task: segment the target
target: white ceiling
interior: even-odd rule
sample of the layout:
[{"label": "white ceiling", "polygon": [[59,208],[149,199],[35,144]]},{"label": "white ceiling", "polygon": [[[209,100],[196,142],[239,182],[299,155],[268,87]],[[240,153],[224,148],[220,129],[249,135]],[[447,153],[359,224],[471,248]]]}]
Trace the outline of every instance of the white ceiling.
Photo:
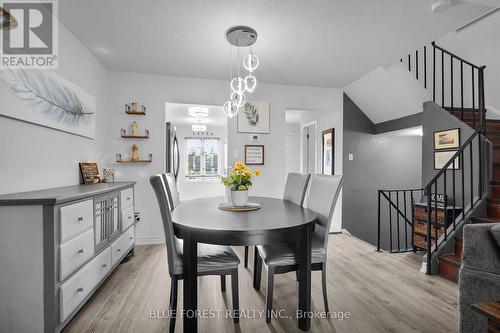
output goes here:
[{"label": "white ceiling", "polygon": [[[202,124],[207,125],[207,130],[210,131],[210,126],[223,127],[227,127],[227,118],[222,111],[222,108],[219,106],[212,106],[192,104],[166,103],[166,117],[167,121],[171,122],[175,125],[183,125]],[[188,112],[188,108],[192,106],[201,106],[209,108],[209,117],[204,117],[196,118],[189,116]]]},{"label": "white ceiling", "polygon": [[106,67],[112,70],[128,71],[216,79],[229,79],[229,45],[225,38],[225,31],[233,25],[248,25],[256,29],[259,35],[253,51],[261,58],[261,65],[255,74],[261,82],[313,86],[342,87],[372,70],[379,65],[389,64],[419,46],[438,38],[488,11],[490,7],[466,3],[455,6],[441,14],[431,14],[429,8],[430,0],[244,0],[142,0],[59,0],[60,20],[91,50]]}]

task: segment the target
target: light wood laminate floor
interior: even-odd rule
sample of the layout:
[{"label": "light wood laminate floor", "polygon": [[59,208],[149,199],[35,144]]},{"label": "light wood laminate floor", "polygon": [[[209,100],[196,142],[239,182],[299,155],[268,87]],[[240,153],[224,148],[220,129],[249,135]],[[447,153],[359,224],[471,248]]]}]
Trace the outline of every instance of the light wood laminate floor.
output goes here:
[{"label": "light wood laminate floor", "polygon": [[[336,234],[330,236],[328,254],[328,291],[331,311],[350,312],[350,319],[312,319],[310,332],[368,332],[430,332],[457,332],[458,287],[439,277],[425,275],[419,272],[421,256],[417,254],[392,254],[376,252],[374,247],[349,235]],[[66,327],[65,332],[168,332],[168,319],[150,319],[150,312],[158,310],[167,314],[170,284],[166,261],[166,248],[161,245],[136,246],[136,255],[128,262],[121,264],[104,284]],[[297,303],[298,286],[294,273],[275,276],[274,302],[273,306],[284,318],[275,318],[267,325],[264,318],[242,318],[239,324],[234,324],[231,318],[199,319],[199,332],[300,332],[294,319]],[[199,277],[199,309],[218,310],[223,313],[232,307],[229,277],[227,281],[227,293],[221,293],[219,277]],[[266,269],[262,273],[262,286],[259,293],[252,288],[252,265],[246,270],[241,263],[239,273],[240,309],[249,315],[265,309]],[[323,311],[321,272],[312,272],[312,310]],[[182,281],[179,285],[178,309],[182,309]],[[182,319],[177,319],[176,332],[182,332]],[[250,250],[250,262],[253,263],[253,250]],[[242,259],[242,248],[236,248],[238,253]]]}]

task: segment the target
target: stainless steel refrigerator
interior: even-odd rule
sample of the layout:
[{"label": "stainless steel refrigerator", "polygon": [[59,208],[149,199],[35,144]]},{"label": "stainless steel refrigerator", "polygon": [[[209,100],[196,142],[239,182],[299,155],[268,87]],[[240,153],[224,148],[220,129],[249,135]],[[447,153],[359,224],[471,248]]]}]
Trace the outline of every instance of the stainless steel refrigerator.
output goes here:
[{"label": "stainless steel refrigerator", "polygon": [[179,172],[179,159],[180,161],[178,141],[176,135],[176,127],[172,123],[168,122],[166,124],[166,173],[173,173],[176,179],[177,179]]}]

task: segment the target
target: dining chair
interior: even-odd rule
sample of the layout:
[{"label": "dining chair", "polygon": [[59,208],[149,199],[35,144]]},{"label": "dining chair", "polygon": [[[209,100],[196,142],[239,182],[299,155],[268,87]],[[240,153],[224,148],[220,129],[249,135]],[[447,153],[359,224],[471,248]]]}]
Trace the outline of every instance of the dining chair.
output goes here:
[{"label": "dining chair", "polygon": [[[178,281],[183,279],[183,241],[174,235],[171,212],[176,206],[175,201],[171,206],[169,198],[172,194],[174,188],[170,189],[170,185],[175,185],[175,178],[172,183],[167,180],[172,179],[171,174],[151,175],[150,182],[156,195],[162,219],[166,243],[168,268],[171,279],[171,286],[169,307],[171,311],[170,328],[170,332],[174,332],[175,326],[177,299]],[[236,324],[239,320],[239,302],[238,279],[238,268],[240,261],[238,257],[231,247],[198,243],[198,261],[197,270],[198,276],[217,275],[221,276],[221,291],[225,293],[226,285],[226,275],[231,275],[232,295],[234,318]]]},{"label": "dining chair", "polygon": [[[283,200],[287,200],[296,204],[302,206],[307,188],[310,177],[310,174],[292,173],[288,173],[285,188],[283,196]],[[244,252],[244,267],[247,269],[248,265],[249,247],[245,245]]]},{"label": "dining chair", "polygon": [[[311,271],[322,270],[322,285],[325,310],[328,314],[329,310],[327,295],[326,274],[327,250],[330,226],[334,210],[343,181],[342,176],[312,175],[311,180],[307,208],[313,211],[317,214],[315,229],[311,236]],[[292,242],[261,246],[257,246],[257,250],[254,258],[254,289],[260,290],[262,263],[267,266],[267,271],[266,321],[270,323],[271,317],[274,282],[274,274],[281,274],[294,271],[298,272],[298,263],[297,259],[300,255],[297,250],[298,246],[297,242]]]}]

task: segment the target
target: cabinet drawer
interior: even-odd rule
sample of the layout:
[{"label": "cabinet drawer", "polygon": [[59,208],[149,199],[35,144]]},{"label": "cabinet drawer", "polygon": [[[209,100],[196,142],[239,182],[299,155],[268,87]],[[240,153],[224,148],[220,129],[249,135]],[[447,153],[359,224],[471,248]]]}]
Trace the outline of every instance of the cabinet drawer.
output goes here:
[{"label": "cabinet drawer", "polygon": [[94,255],[94,229],[90,229],[82,234],[77,236],[70,240],[60,245],[60,279],[61,281],[83,263]]},{"label": "cabinet drawer", "polygon": [[134,206],[132,206],[122,211],[122,230],[126,230],[129,226],[133,224],[134,220]]},{"label": "cabinet drawer", "polygon": [[63,322],[76,308],[83,300],[97,285],[111,269],[111,250],[109,247],[104,250],[95,258],[86,265],[78,272],[60,287],[60,321]]},{"label": "cabinet drawer", "polygon": [[134,244],[135,236],[134,228],[132,225],[127,231],[111,244],[111,250],[112,252],[111,257],[113,266],[121,260],[126,253],[127,250]]},{"label": "cabinet drawer", "polygon": [[133,188],[129,188],[121,191],[121,208],[122,210],[127,208],[133,205],[134,201],[134,193]]},{"label": "cabinet drawer", "polygon": [[93,200],[87,200],[85,201],[61,207],[60,210],[60,221],[61,239],[61,243],[93,227]]}]

